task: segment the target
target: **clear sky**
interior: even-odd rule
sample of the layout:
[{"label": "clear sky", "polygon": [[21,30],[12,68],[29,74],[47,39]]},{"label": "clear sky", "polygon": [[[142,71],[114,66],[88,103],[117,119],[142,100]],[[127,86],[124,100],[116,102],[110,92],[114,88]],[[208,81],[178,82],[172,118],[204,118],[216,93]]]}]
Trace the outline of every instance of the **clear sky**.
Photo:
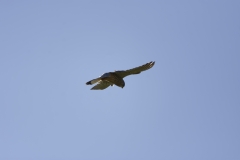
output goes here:
[{"label": "clear sky", "polygon": [[[55,0],[41,1],[14,1],[0,0],[0,7],[0,155],[0,160],[124,160],[240,160],[240,1],[236,0],[180,0],[151,1],[127,0],[97,1],[91,0],[59,1]],[[142,65],[151,61],[156,61],[155,66],[151,69],[138,75],[126,77],[124,89],[114,86],[101,91],[94,91],[84,83],[99,76],[105,72],[128,69]]]}]

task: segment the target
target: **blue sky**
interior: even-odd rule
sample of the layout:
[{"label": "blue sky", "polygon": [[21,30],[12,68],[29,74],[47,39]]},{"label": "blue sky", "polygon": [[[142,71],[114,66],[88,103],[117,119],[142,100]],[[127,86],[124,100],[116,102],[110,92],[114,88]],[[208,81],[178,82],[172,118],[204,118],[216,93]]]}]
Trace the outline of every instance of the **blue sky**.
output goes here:
[{"label": "blue sky", "polygon": [[[0,71],[1,75],[0,84],[0,159],[11,160],[43,160],[64,159],[103,160],[157,160],[161,159],[168,160],[176,159],[181,160],[210,160],[214,159],[223,160],[231,160],[240,159],[240,60],[240,1],[204,1],[105,1],[8,1],[2,0],[0,4]],[[114,86],[102,91],[93,91],[84,83],[99,76],[105,72],[129,69],[151,61],[156,61],[155,67],[138,75],[126,77],[124,89]]]}]

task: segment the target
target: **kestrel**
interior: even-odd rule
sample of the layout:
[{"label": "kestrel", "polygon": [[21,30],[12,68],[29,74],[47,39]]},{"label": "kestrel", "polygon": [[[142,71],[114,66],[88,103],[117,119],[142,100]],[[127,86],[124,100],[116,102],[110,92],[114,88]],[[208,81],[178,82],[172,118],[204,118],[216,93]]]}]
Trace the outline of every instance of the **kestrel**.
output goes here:
[{"label": "kestrel", "polygon": [[92,90],[101,90],[105,89],[111,85],[111,86],[115,85],[122,88],[125,86],[125,82],[124,82],[123,78],[130,75],[137,74],[141,73],[141,72],[149,69],[153,67],[155,63],[156,62],[152,61],[150,62],[145,64],[141,66],[127,70],[116,71],[114,72],[109,72],[105,73],[101,76],[100,77],[87,82],[86,84],[89,85],[91,85],[95,83],[99,83],[90,89]]}]

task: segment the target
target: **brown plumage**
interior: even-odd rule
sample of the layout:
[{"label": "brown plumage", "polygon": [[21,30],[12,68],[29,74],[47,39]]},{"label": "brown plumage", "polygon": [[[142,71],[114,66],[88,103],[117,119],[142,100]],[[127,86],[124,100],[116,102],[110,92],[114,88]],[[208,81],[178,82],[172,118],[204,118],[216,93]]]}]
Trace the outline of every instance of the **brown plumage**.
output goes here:
[{"label": "brown plumage", "polygon": [[102,90],[110,86],[110,85],[112,86],[113,84],[119,87],[123,88],[125,86],[125,82],[124,82],[123,78],[129,75],[138,74],[153,67],[155,63],[154,60],[152,63],[152,61],[150,62],[145,64],[141,66],[133,68],[128,70],[122,71],[109,72],[105,73],[101,76],[100,77],[87,82],[86,84],[89,85],[96,83],[99,83],[90,89],[92,90]]}]

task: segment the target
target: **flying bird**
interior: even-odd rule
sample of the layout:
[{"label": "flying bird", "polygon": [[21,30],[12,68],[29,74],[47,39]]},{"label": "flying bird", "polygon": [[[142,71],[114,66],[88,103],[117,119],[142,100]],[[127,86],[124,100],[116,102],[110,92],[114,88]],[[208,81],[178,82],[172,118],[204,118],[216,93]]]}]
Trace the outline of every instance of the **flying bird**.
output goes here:
[{"label": "flying bird", "polygon": [[111,85],[111,86],[115,85],[122,88],[125,86],[125,82],[124,82],[123,78],[127,76],[141,73],[141,72],[149,69],[153,67],[155,63],[156,62],[152,61],[150,62],[145,64],[141,66],[127,70],[116,71],[114,72],[109,72],[105,73],[101,76],[100,77],[87,82],[86,84],[89,85],[93,85],[91,84],[99,83],[90,89],[92,90],[101,90],[105,89]]}]

